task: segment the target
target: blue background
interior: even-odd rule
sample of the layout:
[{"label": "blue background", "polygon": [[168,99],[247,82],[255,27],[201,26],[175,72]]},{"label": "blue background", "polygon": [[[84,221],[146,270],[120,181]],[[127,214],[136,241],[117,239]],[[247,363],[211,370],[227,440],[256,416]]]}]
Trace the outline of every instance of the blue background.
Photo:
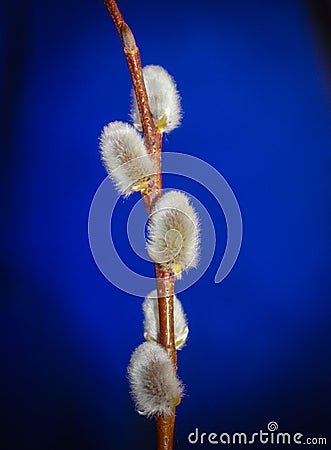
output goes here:
[{"label": "blue background", "polygon": [[[300,432],[307,436],[327,436],[330,429],[330,152],[331,137],[326,65],[309,9],[299,0],[266,1],[262,0],[185,1],[149,2],[121,2],[123,14],[135,34],[144,64],[162,64],[175,78],[182,97],[184,115],[183,126],[168,136],[163,148],[188,153],[207,161],[223,174],[236,194],[243,217],[244,233],[242,249],[232,273],[218,286],[213,281],[226,241],[225,221],[214,199],[204,188],[188,180],[169,178],[168,183],[194,194],[214,216],[217,236],[216,255],[207,273],[192,287],[181,295],[191,330],[187,347],[179,355],[179,374],[186,385],[186,395],[177,411],[176,448],[192,448],[186,438],[197,426],[201,432],[255,432],[274,419],[282,432]],[[2,2],[0,11],[2,140],[1,151],[2,230],[1,251],[2,294],[1,299],[1,379],[4,450],[87,449],[91,450],[155,448],[154,423],[133,412],[125,371],[132,351],[142,342],[141,301],[116,289],[100,273],[89,250],[87,222],[90,203],[105,174],[98,155],[98,137],[103,126],[111,120],[128,120],[131,82],[118,37],[102,1],[60,1]],[[117,244],[124,260],[131,258],[124,230],[117,226]],[[131,265],[146,274],[152,267],[133,258]],[[123,217],[135,200],[128,200]]]}]

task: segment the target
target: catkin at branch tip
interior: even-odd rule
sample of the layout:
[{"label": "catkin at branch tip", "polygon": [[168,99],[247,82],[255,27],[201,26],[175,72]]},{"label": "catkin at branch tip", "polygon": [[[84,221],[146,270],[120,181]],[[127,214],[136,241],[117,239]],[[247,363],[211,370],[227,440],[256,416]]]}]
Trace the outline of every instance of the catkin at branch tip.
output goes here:
[{"label": "catkin at branch tip", "polygon": [[[172,77],[163,67],[156,65],[148,65],[143,68],[143,75],[152,116],[156,126],[163,132],[163,131],[167,133],[178,127],[180,125],[182,114],[181,109],[180,96],[177,90],[176,83]],[[132,93],[132,101],[131,116],[134,126],[141,130],[141,123],[134,90]]]},{"label": "catkin at branch tip", "polygon": [[[160,336],[159,311],[158,305],[157,290],[152,290],[146,297],[142,305],[144,314],[144,336],[146,340],[151,341],[160,342]],[[177,350],[182,349],[187,339],[189,330],[186,317],[180,300],[174,294],[174,323],[175,345]]]},{"label": "catkin at branch tip", "polygon": [[187,195],[178,191],[169,191],[156,201],[149,218],[147,249],[150,256],[155,262],[160,264],[166,269],[172,271],[174,275],[180,278],[182,272],[196,266],[199,258],[200,230],[198,215],[191,204]]},{"label": "catkin at branch tip", "polygon": [[168,416],[173,413],[173,408],[179,403],[183,393],[183,385],[176,375],[174,367],[169,356],[163,347],[159,344],[152,342],[144,342],[132,354],[128,368],[128,376],[130,384],[131,393],[137,410],[140,414],[150,416],[157,414]]},{"label": "catkin at branch tip", "polygon": [[104,127],[100,139],[100,144],[101,158],[109,176],[113,181],[117,189],[122,195],[127,196],[132,192],[146,189],[151,175],[156,174],[156,167],[154,159],[148,153],[143,140],[139,133],[131,125],[118,121],[110,123]]}]

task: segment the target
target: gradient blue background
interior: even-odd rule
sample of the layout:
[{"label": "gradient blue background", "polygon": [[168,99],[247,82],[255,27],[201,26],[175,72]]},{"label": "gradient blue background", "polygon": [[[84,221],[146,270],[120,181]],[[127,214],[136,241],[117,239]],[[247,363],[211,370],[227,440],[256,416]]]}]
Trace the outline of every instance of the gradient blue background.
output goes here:
[{"label": "gradient blue background", "polygon": [[[135,33],[144,64],[161,64],[176,78],[185,114],[182,127],[167,136],[164,149],[189,153],[210,163],[227,179],[238,199],[243,216],[244,236],[240,256],[231,274],[219,286],[212,282],[226,242],[225,220],[214,199],[204,188],[188,180],[169,178],[167,183],[190,192],[203,202],[214,218],[217,236],[216,256],[206,274],[181,297],[192,329],[187,347],[179,355],[179,373],[187,387],[187,394],[177,412],[176,448],[191,448],[186,436],[196,428],[208,432],[255,432],[274,419],[283,432],[300,432],[307,436],[328,436],[330,429],[330,150],[331,140],[327,67],[309,9],[299,0],[233,0],[193,2],[169,0],[165,2],[121,2],[122,12]],[[2,450],[58,450],[154,449],[154,423],[135,414],[128,391],[126,369],[131,352],[142,342],[141,301],[114,288],[98,271],[88,245],[87,220],[91,200],[105,173],[98,156],[98,137],[103,126],[111,120],[128,120],[131,83],[119,40],[103,1],[60,1],[2,2],[0,14],[2,139],[1,152],[2,229],[1,252],[2,293],[1,298],[1,373]],[[118,220],[117,243],[123,258],[145,274],[152,268],[131,257],[125,234],[120,226],[134,201],[129,200]]]}]

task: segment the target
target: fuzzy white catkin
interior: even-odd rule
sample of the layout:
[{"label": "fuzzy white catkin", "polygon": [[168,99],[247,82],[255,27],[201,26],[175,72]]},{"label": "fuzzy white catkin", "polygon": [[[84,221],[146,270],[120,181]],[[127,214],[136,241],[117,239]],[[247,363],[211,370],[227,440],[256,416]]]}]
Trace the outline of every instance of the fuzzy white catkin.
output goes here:
[{"label": "fuzzy white catkin", "polygon": [[[160,131],[169,132],[176,128],[180,125],[181,117],[181,110],[180,97],[176,87],[176,83],[172,77],[163,67],[156,65],[148,65],[143,68],[143,75],[149,103],[152,116],[156,125],[159,125]],[[133,90],[132,95],[132,102],[131,115],[134,125],[139,129],[141,129],[141,123],[135,95]]]},{"label": "fuzzy white catkin", "polygon": [[168,416],[172,414],[173,407],[179,403],[183,393],[183,386],[176,374],[173,365],[169,356],[163,347],[159,344],[152,342],[144,342],[132,354],[128,368],[128,375],[131,393],[137,410],[140,414],[150,416],[157,414]]},{"label": "fuzzy white catkin", "polygon": [[156,201],[149,219],[147,249],[150,256],[154,261],[162,265],[165,269],[170,270],[179,278],[181,277],[181,271],[196,267],[199,257],[200,227],[198,217],[186,194],[178,191],[169,191]]},{"label": "fuzzy white catkin", "polygon": [[[144,314],[144,336],[146,340],[151,340],[156,342],[160,341],[159,309],[158,307],[157,290],[152,290],[146,297],[142,305]],[[187,339],[189,330],[186,317],[180,300],[174,294],[174,322],[175,344],[177,350],[182,349]]]},{"label": "fuzzy white catkin", "polygon": [[100,145],[101,157],[108,174],[113,181],[117,189],[122,195],[127,196],[132,192],[142,190],[147,187],[148,181],[151,175],[156,173],[156,168],[154,160],[148,153],[143,140],[139,133],[131,125],[118,121],[110,123],[104,127],[100,139]]}]

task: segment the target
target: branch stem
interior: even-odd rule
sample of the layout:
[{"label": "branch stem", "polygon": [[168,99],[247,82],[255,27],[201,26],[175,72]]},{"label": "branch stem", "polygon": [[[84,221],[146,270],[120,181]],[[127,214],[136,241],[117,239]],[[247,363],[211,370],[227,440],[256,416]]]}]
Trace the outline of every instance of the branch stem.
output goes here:
[{"label": "branch stem", "polygon": [[[136,97],[146,147],[148,151],[155,158],[157,169],[155,176],[152,178],[148,192],[143,194],[143,199],[148,216],[150,216],[154,202],[162,195],[161,151],[162,147],[162,135],[155,125],[151,113],[144,81],[140,56],[133,34],[131,30],[124,20],[115,0],[105,0],[104,2],[112,18],[122,43],[126,59],[131,76]],[[176,370],[177,368],[177,358],[175,345],[174,328],[174,278],[172,274],[164,270],[159,264],[155,263],[154,265],[158,299],[160,323],[160,337],[161,345],[165,348],[171,359]],[[175,406],[171,417],[164,417],[160,415],[156,417],[157,439],[157,450],[172,450],[175,419]]]},{"label": "branch stem", "polygon": [[173,450],[173,440],[175,420],[175,411],[172,416],[165,418],[161,416],[156,416],[157,438],[157,450]]},{"label": "branch stem", "polygon": [[162,270],[162,268],[157,264],[154,265],[158,296],[158,300],[160,324],[160,340],[162,345],[167,351],[171,358],[176,370],[177,368],[177,357],[174,339],[174,302],[173,298],[174,294],[174,276],[168,272]]}]

